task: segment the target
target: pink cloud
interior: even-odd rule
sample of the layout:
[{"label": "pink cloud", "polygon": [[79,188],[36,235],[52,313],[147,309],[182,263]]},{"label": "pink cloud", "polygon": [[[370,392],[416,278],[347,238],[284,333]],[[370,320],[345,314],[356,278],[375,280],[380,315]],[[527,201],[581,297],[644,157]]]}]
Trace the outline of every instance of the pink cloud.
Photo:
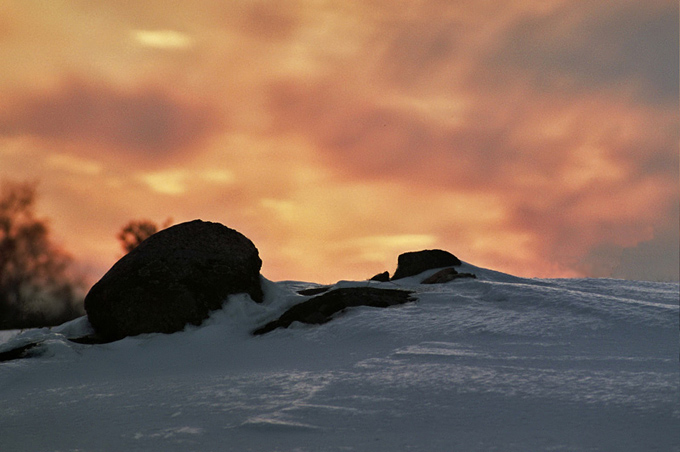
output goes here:
[{"label": "pink cloud", "polygon": [[71,79],[49,92],[33,92],[14,97],[0,116],[0,134],[7,136],[25,135],[58,142],[79,144],[85,153],[95,154],[105,150],[118,157],[132,158],[133,161],[161,163],[198,144],[218,127],[212,106],[186,100],[159,86],[141,87],[131,90],[124,90],[107,85]]}]

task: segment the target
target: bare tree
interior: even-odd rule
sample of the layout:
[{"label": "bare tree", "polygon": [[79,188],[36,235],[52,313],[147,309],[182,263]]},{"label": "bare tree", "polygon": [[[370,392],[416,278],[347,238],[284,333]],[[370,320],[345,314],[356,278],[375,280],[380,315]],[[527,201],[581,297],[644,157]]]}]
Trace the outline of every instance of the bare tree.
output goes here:
[{"label": "bare tree", "polygon": [[160,227],[155,223],[149,220],[132,220],[125,225],[118,234],[117,236],[125,253],[128,253],[134,249],[143,241],[147,238],[160,230],[168,227],[173,222],[169,217]]},{"label": "bare tree", "polygon": [[69,271],[72,261],[69,255],[50,241],[47,220],[35,217],[34,209],[36,198],[36,184],[3,181],[0,190],[0,329],[46,326],[58,324],[82,314],[81,285]]}]

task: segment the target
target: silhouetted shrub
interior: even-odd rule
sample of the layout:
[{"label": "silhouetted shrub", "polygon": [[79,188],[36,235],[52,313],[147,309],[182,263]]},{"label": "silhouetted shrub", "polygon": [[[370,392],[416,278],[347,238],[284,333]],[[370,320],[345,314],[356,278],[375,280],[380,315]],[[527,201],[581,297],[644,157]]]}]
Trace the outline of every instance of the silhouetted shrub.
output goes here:
[{"label": "silhouetted shrub", "polygon": [[132,220],[125,225],[118,234],[117,236],[125,253],[128,253],[137,247],[143,241],[160,230],[166,228],[171,224],[172,220],[169,217],[160,227],[155,223],[149,220]]}]

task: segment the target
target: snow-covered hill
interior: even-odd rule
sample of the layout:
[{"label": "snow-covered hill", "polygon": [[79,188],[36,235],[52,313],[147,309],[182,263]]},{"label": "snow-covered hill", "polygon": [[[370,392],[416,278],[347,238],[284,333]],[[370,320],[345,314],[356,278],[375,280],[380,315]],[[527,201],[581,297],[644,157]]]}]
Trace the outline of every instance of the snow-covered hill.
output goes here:
[{"label": "snow-covered hill", "polygon": [[524,279],[464,264],[459,271],[476,273],[478,279],[458,279],[446,284],[418,285],[426,274],[393,282],[342,282],[337,285],[415,289],[419,301],[384,309],[364,307],[349,310],[324,326],[295,325],[256,337],[249,334],[304,298],[295,292],[314,283],[265,281],[265,302],[259,306],[244,296],[235,296],[201,326],[170,335],[145,335],[103,345],[78,345],[65,339],[90,332],[86,317],[57,328],[27,331],[0,345],[0,351],[32,341],[43,340],[42,356],[0,363],[0,451],[596,451],[671,451],[680,449],[680,416],[678,350],[679,284],[596,279]]}]

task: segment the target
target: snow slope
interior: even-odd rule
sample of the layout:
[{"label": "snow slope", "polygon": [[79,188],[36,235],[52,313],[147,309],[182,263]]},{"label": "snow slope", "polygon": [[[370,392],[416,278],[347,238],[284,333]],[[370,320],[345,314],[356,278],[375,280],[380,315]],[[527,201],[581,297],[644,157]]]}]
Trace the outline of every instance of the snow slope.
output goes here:
[{"label": "snow slope", "polygon": [[234,296],[203,325],[171,335],[145,335],[104,345],[78,345],[64,339],[90,331],[85,317],[56,328],[24,332],[0,346],[0,351],[37,339],[45,339],[42,357],[0,363],[0,451],[576,451],[680,451],[680,415],[678,353],[679,284],[596,279],[524,279],[464,264],[459,271],[476,273],[479,278],[427,286],[416,283],[433,272],[395,282],[340,282],[337,286],[403,287],[417,291],[418,302],[384,309],[366,307],[351,310],[322,326],[297,325],[254,338],[249,332],[275,318],[288,307],[305,299],[295,292],[314,283],[265,281],[266,302],[259,306],[244,296]]}]

